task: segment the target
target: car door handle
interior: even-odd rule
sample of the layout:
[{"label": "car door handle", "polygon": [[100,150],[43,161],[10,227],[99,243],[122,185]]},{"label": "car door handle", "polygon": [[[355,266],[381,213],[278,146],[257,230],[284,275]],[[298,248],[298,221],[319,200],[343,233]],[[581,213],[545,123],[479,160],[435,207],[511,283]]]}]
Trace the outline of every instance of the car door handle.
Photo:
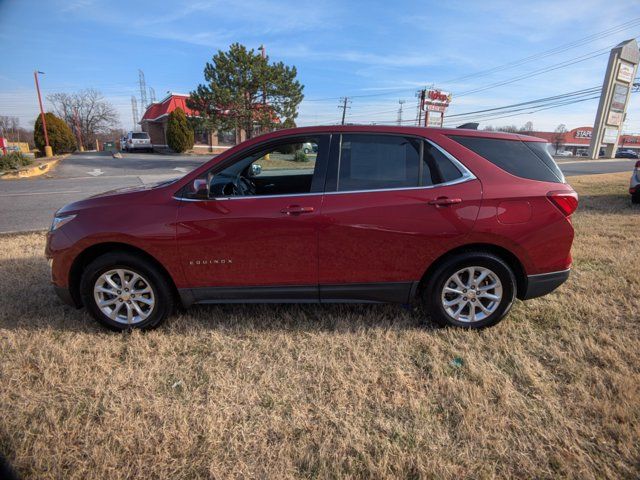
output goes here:
[{"label": "car door handle", "polygon": [[298,215],[306,213],[310,213],[314,212],[314,207],[307,207],[296,205],[291,205],[281,210],[281,214],[282,213],[286,215]]},{"label": "car door handle", "polygon": [[439,197],[431,200],[427,203],[430,205],[441,206],[448,206],[461,203],[463,199],[459,198]]}]

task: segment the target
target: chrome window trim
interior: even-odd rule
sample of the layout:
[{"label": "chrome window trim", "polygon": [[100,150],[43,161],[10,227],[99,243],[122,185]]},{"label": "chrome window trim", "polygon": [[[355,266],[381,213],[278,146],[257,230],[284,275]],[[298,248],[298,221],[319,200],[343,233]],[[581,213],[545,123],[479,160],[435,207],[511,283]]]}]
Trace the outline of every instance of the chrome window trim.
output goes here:
[{"label": "chrome window trim", "polygon": [[[343,191],[320,192],[295,194],[288,194],[270,195],[217,197],[206,199],[190,199],[173,196],[174,200],[190,202],[209,201],[215,200],[220,201],[271,198],[298,197],[303,197],[321,195],[339,195],[359,193],[371,193],[378,192],[424,190],[460,184],[477,179],[477,177],[463,164],[447,151],[431,140],[424,137],[416,136],[411,138],[416,138],[429,143],[437,149],[460,170],[462,176],[454,180],[433,185],[424,186],[370,189]],[[341,152],[341,148],[339,149],[338,172],[339,177],[339,167]],[[407,135],[391,134],[390,135],[402,136],[407,137]],[[340,138],[340,148],[341,146],[342,138]]]},{"label": "chrome window trim", "polygon": [[459,184],[474,180],[477,178],[471,173],[469,177],[461,177],[455,180],[434,185],[424,186],[377,189],[362,190],[321,192],[298,194],[265,195],[251,196],[223,197],[215,197],[208,199],[192,199],[173,196],[173,199],[180,201],[192,202],[207,201],[214,201],[212,200],[222,201],[256,199],[280,198],[289,197],[303,197],[323,195],[338,195],[381,192],[398,191],[426,190]]}]

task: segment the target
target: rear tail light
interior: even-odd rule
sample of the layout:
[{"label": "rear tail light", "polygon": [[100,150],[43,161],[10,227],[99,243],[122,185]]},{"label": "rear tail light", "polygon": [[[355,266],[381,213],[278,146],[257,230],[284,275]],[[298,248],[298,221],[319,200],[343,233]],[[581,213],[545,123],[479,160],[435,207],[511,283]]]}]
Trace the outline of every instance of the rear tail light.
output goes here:
[{"label": "rear tail light", "polygon": [[578,206],[578,196],[576,192],[558,191],[552,191],[547,193],[547,197],[551,202],[555,206],[567,217],[574,213]]}]

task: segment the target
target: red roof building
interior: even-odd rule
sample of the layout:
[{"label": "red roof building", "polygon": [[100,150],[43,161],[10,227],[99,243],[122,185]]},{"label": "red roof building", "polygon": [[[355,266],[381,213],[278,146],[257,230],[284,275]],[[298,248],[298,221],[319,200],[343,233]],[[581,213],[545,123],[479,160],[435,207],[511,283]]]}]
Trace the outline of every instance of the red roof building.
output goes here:
[{"label": "red roof building", "polygon": [[[167,147],[166,135],[168,115],[177,108],[181,108],[187,116],[198,116],[199,113],[187,107],[186,102],[189,96],[185,94],[170,93],[163,100],[151,104],[144,113],[140,122],[142,131],[149,133],[152,144],[156,147]],[[194,151],[201,151],[219,153],[232,146],[237,143],[237,136],[235,131],[229,132],[212,132],[204,130],[194,130],[194,138],[195,140]]]}]

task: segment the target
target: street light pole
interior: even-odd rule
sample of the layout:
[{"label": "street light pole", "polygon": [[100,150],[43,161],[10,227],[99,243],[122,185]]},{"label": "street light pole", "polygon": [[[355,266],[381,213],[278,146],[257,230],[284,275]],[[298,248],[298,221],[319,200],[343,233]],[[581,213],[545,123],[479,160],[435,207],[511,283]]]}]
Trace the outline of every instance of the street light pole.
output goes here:
[{"label": "street light pole", "polygon": [[44,74],[44,72],[34,71],[34,76],[35,82],[38,98],[40,110],[43,129],[44,136],[45,140],[45,157],[52,157],[53,155],[52,148],[50,147],[46,125],[45,115],[44,113],[39,86],[38,78],[38,74]]}]

